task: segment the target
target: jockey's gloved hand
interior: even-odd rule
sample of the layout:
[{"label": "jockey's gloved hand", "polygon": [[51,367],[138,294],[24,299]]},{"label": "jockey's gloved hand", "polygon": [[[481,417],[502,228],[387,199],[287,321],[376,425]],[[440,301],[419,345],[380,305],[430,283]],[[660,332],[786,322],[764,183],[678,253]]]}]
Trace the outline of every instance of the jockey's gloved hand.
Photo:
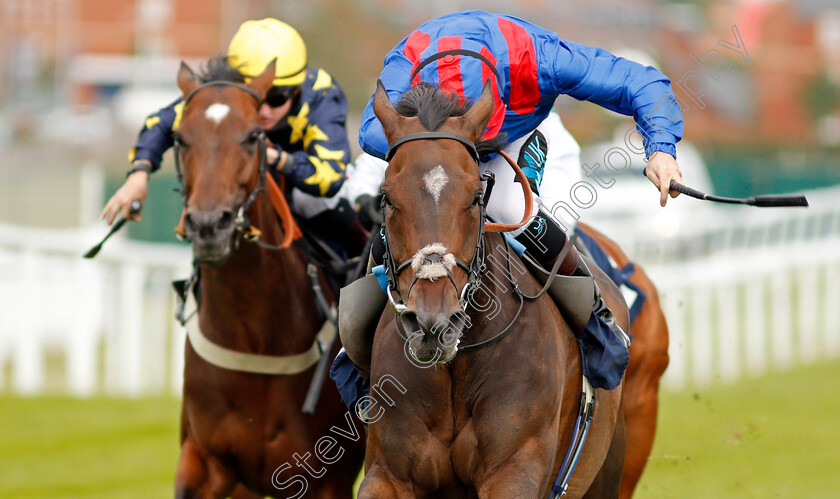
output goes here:
[{"label": "jockey's gloved hand", "polygon": [[270,169],[277,172],[277,173],[284,174],[288,173],[293,165],[293,156],[287,153],[277,146],[273,144],[266,149],[266,160]]},{"label": "jockey's gloved hand", "polygon": [[363,194],[356,198],[355,205],[359,220],[366,230],[370,230],[373,226],[382,224],[383,220],[382,213],[377,198],[368,194]]}]

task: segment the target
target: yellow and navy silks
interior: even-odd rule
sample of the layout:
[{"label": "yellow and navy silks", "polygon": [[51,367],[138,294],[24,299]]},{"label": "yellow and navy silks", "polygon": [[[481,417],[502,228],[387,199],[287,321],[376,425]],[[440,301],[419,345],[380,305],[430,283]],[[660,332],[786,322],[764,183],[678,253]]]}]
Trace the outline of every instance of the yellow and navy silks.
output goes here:
[{"label": "yellow and navy silks", "polygon": [[[286,183],[310,195],[331,197],[337,193],[346,178],[346,164],[351,159],[345,125],[348,104],[343,91],[327,72],[321,69],[308,68],[302,85],[300,98],[290,112],[288,119],[279,127],[265,133],[274,145],[293,155],[294,163],[286,178]],[[183,105],[182,99],[178,100],[148,117],[129,156],[130,162],[140,159],[149,160],[153,172],[159,168],[162,156],[174,144],[173,131],[179,127]]]}]

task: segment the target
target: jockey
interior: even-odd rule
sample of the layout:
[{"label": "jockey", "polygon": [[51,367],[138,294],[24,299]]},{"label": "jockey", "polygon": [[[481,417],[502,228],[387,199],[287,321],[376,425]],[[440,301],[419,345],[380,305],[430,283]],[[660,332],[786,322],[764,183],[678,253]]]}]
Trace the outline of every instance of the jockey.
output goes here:
[{"label": "jockey", "polygon": [[[552,32],[518,18],[481,11],[467,11],[445,15],[422,24],[387,54],[380,78],[393,104],[414,85],[425,81],[474,101],[479,97],[486,81],[490,81],[496,104],[483,138],[506,137],[505,151],[520,164],[530,182],[535,200],[529,222],[509,234],[525,247],[525,253],[547,270],[552,268],[569,240],[566,233],[575,221],[564,220],[563,197],[580,177],[579,148],[552,111],[556,98],[562,94],[589,101],[619,113],[633,116],[644,142],[647,159],[647,175],[660,192],[660,203],[664,207],[668,194],[675,198],[678,192],[669,190],[670,180],[682,181],[675,157],[675,144],[683,134],[683,122],[667,77],[658,70],[613,55],[601,49],[565,41]],[[590,319],[578,340],[588,359],[584,359],[584,372],[596,388],[612,389],[618,386],[629,359],[629,338],[618,326],[597,290]],[[499,154],[481,158],[481,170],[495,173],[495,186],[487,207],[487,216],[502,224],[518,224],[524,209],[524,197],[511,169]],[[362,116],[359,140],[364,151],[377,158],[384,158],[389,146],[381,125],[374,113],[372,97]],[[573,247],[558,267],[561,275],[592,275]],[[359,197],[359,205],[367,199]],[[382,259],[374,253],[374,261]]]},{"label": "jockey", "polygon": [[[306,48],[303,40],[294,28],[276,19],[244,21],[232,39],[227,50],[227,64],[240,72],[246,82],[262,73],[271,61],[275,60],[276,78],[259,109],[259,123],[270,141],[266,154],[268,163],[274,172],[283,174],[291,188],[291,206],[295,214],[305,219],[307,227],[327,229],[344,248],[361,247],[365,237],[357,233],[358,226],[354,211],[347,200],[337,194],[346,179],[346,167],[350,154],[345,126],[347,103],[343,90],[324,69],[308,68]],[[174,143],[173,131],[178,128],[184,103],[179,99],[148,117],[129,156],[131,166],[124,184],[105,205],[101,217],[111,224],[119,212],[129,218],[129,205],[134,200],[145,201],[149,174],[159,169],[162,156]],[[140,221],[140,213],[130,216]]]}]

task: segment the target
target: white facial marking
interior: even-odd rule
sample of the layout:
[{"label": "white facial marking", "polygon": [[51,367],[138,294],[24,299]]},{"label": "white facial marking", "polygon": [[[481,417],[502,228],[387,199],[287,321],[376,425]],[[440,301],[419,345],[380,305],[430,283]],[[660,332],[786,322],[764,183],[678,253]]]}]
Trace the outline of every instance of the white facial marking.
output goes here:
[{"label": "white facial marking", "polygon": [[205,112],[205,116],[210,120],[218,124],[226,117],[230,110],[230,108],[228,105],[220,103],[214,103],[207,108]]},{"label": "white facial marking", "polygon": [[423,179],[425,183],[425,188],[432,196],[437,206],[441,192],[448,182],[448,177],[442,166],[439,165],[425,174],[424,174]]},{"label": "white facial marking", "polygon": [[[434,243],[423,248],[414,255],[411,266],[416,273],[418,279],[427,279],[433,281],[438,278],[446,276],[456,264],[455,258],[452,254],[447,252],[446,248],[440,243]],[[437,255],[441,258],[433,259],[434,262],[427,261],[427,257]]]}]

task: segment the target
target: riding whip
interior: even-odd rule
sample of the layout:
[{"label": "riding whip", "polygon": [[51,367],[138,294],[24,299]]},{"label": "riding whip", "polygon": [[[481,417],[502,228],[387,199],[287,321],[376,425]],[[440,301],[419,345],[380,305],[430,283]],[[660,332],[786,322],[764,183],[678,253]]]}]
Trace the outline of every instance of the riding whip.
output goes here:
[{"label": "riding whip", "polygon": [[[744,198],[734,198],[710,195],[684,185],[679,183],[672,179],[669,184],[670,190],[675,190],[686,195],[697,199],[730,204],[740,204],[761,207],[808,207],[809,203],[804,195],[763,195]],[[642,172],[646,177],[646,169]]]},{"label": "riding whip", "polygon": [[[113,226],[100,243],[93,247],[82,256],[88,259],[95,257],[99,252],[104,244],[109,238],[112,235],[122,227],[129,218],[121,217]],[[129,210],[130,216],[137,213],[142,209],[142,204],[139,200],[135,200],[130,205]]]}]

